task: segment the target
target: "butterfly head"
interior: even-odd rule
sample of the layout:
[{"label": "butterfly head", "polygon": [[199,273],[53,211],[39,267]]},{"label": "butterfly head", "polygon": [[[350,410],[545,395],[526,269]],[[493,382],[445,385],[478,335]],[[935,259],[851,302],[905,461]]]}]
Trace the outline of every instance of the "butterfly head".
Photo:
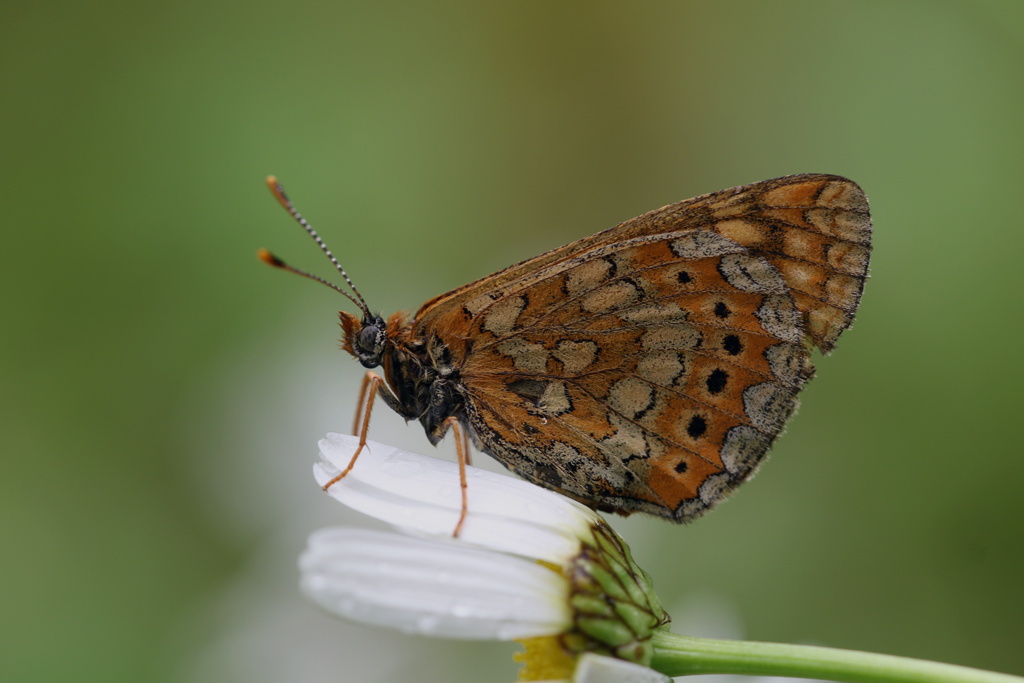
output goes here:
[{"label": "butterfly head", "polygon": [[342,344],[343,348],[356,358],[365,368],[373,368],[382,365],[384,352],[388,339],[385,320],[379,315],[364,314],[362,320],[354,315],[341,311],[339,316],[343,332]]},{"label": "butterfly head", "polygon": [[381,365],[388,340],[387,322],[378,314],[372,314],[366,303],[344,270],[318,234],[301,215],[294,206],[275,177],[270,175],[267,179],[268,187],[279,202],[315,241],[339,272],[352,291],[353,296],[338,286],[320,277],[288,265],[265,249],[259,250],[258,255],[265,263],[316,281],[329,287],[340,293],[356,305],[362,313],[362,319],[342,311],[339,315],[344,334],[342,341],[343,348],[359,360],[364,367],[373,368]]}]

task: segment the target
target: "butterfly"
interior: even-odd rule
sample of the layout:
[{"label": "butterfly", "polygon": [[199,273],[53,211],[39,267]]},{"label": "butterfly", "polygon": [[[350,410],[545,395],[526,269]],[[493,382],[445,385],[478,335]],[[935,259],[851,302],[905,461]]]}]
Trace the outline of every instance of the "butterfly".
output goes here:
[{"label": "butterfly", "polygon": [[355,297],[325,280],[293,268],[261,249],[264,261],[317,280],[342,292],[360,309],[361,316],[341,311],[342,347],[367,368],[383,367],[383,377],[375,380],[376,393],[401,417],[418,420],[435,446],[453,424],[463,427],[476,447],[522,477],[600,510],[626,515],[641,511],[680,523],[700,516],[752,475],[796,407],[798,393],[814,372],[811,348],[828,354],[853,320],[868,273],[872,231],[867,197],[856,183],[836,175],[804,174],[772,179],[671,204],[594,235],[527,260],[427,301],[415,314],[395,313],[386,320],[372,312],[318,235],[298,213],[273,176],[267,182],[277,198],[310,233],[344,277]]}]

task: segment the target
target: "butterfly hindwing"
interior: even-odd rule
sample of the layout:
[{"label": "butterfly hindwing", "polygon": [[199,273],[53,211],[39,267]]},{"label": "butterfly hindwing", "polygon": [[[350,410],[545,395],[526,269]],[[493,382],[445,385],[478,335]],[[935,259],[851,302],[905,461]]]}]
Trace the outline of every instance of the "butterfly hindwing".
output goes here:
[{"label": "butterfly hindwing", "polygon": [[640,237],[605,245],[525,275],[501,293],[490,292],[466,303],[468,353],[462,361],[461,380],[469,398],[469,420],[485,449],[521,475],[599,506],[621,512],[643,511],[680,520],[696,516],[749,476],[794,407],[796,393],[812,370],[803,345],[802,318],[778,271],[768,261],[712,231],[690,230]]}]

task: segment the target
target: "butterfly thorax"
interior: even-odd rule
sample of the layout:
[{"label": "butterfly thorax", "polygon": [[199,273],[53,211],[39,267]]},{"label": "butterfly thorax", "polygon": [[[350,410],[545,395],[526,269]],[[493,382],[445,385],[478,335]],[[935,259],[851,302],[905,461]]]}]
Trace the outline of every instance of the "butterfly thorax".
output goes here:
[{"label": "butterfly thorax", "polygon": [[386,324],[380,316],[367,316],[362,320],[342,311],[340,318],[345,333],[342,342],[344,348],[368,368],[383,366],[384,377],[392,393],[381,392],[381,396],[390,407],[406,419],[418,419],[423,426],[430,441],[435,445],[443,436],[445,419],[454,416],[465,422],[465,404],[458,373],[447,345],[435,334],[427,341],[413,335],[411,322],[405,314],[397,313],[390,316]]}]

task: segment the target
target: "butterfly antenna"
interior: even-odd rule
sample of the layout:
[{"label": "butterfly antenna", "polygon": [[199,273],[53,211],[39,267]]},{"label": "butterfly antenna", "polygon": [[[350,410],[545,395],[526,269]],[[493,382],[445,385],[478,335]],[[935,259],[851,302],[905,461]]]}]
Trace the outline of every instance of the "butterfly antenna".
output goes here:
[{"label": "butterfly antenna", "polygon": [[[320,277],[297,268],[290,266],[274,255],[268,250],[264,248],[260,248],[257,253],[258,258],[270,265],[319,282],[331,288],[340,293],[354,303],[358,307],[362,308],[363,306],[347,292],[336,285]],[[363,308],[364,313],[367,310]]]},{"label": "butterfly antenna", "polygon": [[367,317],[372,317],[365,301],[343,268],[318,234],[296,209],[275,176],[267,176],[267,185],[277,200],[308,233],[335,266],[358,299],[358,301],[334,285],[323,279],[287,265],[265,250],[260,250],[259,257],[269,264],[310,278],[321,282],[344,294],[358,306]]}]

